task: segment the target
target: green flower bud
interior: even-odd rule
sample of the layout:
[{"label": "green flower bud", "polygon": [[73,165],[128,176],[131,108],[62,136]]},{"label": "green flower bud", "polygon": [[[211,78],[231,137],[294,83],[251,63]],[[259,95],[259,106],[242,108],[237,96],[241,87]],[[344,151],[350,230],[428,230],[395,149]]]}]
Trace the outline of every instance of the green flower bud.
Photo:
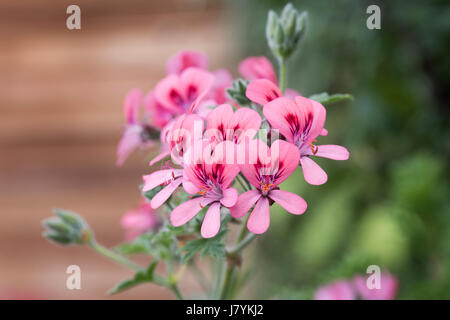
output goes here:
[{"label": "green flower bud", "polygon": [[92,231],[85,221],[77,214],[69,211],[59,209],[55,209],[54,212],[57,217],[52,217],[44,220],[42,223],[46,229],[43,234],[44,237],[58,244],[64,245],[75,244],[84,244],[92,239]]},{"label": "green flower bud", "polygon": [[270,10],[268,14],[268,17],[266,25],[266,37],[268,42],[271,42],[274,38],[275,34],[275,30],[278,24],[278,17],[276,13],[274,11]]},{"label": "green flower bud", "polygon": [[306,32],[309,18],[308,17],[308,13],[306,12],[302,12],[297,18],[296,22],[295,33],[295,42],[298,43],[301,41]]}]

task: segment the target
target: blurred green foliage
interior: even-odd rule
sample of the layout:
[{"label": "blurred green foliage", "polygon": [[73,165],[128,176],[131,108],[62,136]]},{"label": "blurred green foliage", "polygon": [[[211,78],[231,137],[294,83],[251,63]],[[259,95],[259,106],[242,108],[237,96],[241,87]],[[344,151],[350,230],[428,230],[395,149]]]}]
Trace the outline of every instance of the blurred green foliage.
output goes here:
[{"label": "blurred green foliage", "polygon": [[[329,175],[329,181],[323,186],[309,186],[303,181],[300,169],[282,187],[304,196],[309,206],[307,212],[301,217],[290,215],[277,205],[272,206],[270,228],[258,244],[259,263],[254,276],[266,280],[258,282],[260,297],[310,298],[315,288],[333,279],[364,272],[370,263],[390,270],[399,280],[399,299],[435,299],[450,298],[450,217],[449,168],[450,132],[449,127],[450,83],[450,7],[447,1],[338,1],[291,1],[299,11],[307,10],[309,14],[309,29],[298,53],[290,59],[288,67],[288,87],[296,89],[306,96],[320,92],[350,92],[356,100],[328,106],[326,127],[330,134],[319,139],[318,144],[342,144],[350,150],[350,160],[342,162],[323,159],[317,161]],[[287,1],[253,0],[230,2],[230,9],[234,17],[235,35],[240,40],[241,56],[266,55],[275,62],[265,41],[265,21],[269,9],[280,11]],[[366,7],[375,3],[381,7],[381,30],[366,29]]]}]

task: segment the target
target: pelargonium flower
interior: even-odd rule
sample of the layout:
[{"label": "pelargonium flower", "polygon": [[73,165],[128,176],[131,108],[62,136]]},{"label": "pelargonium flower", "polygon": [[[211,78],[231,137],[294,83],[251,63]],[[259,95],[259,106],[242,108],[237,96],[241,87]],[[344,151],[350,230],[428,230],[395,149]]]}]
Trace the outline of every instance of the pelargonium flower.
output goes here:
[{"label": "pelargonium flower", "polygon": [[[258,234],[264,233],[268,229],[270,222],[270,202],[275,201],[290,213],[298,215],[305,212],[307,205],[303,198],[293,193],[279,189],[278,185],[288,178],[295,170],[298,165],[299,157],[299,150],[293,145],[285,141],[280,140],[276,140],[270,148],[263,142],[259,140],[253,140],[248,143],[240,145],[240,149],[245,147],[245,161],[240,166],[242,173],[247,179],[256,189],[245,192],[240,195],[237,202],[230,210],[231,215],[236,218],[244,216],[256,202],[254,209],[250,214],[247,225],[248,229],[252,232]],[[241,149],[237,154],[242,154]]]},{"label": "pelargonium flower", "polygon": [[369,289],[367,286],[367,276],[358,275],[353,278],[353,283],[360,297],[365,300],[391,300],[395,298],[397,292],[398,282],[396,278],[386,271],[380,274],[380,289],[375,288]]},{"label": "pelargonium flower", "polygon": [[208,67],[208,57],[204,53],[196,51],[184,50],[177,53],[170,57],[167,63],[166,68],[167,74],[181,74],[185,70],[191,67],[195,67],[197,68],[206,70]]},{"label": "pelargonium flower", "polygon": [[185,155],[183,176],[185,180],[191,183],[183,186],[188,193],[195,195],[192,199],[185,202],[174,209],[170,215],[170,221],[175,226],[180,226],[185,224],[197,215],[201,209],[208,206],[201,228],[201,237],[208,238],[214,237],[218,232],[220,228],[221,214],[221,207],[231,207],[236,203],[238,195],[237,190],[231,187],[232,182],[239,172],[239,166],[233,161],[226,161],[230,154],[233,157],[235,153],[235,145],[229,141],[225,141],[219,144],[214,147],[204,140],[199,147],[193,147],[189,149]]},{"label": "pelargonium flower", "polygon": [[182,114],[191,111],[192,106],[198,99],[206,96],[211,88],[215,77],[207,71],[197,68],[190,67],[182,72],[181,74],[170,74],[159,82],[156,86],[154,90],[155,97],[160,104],[170,111],[177,114]]},{"label": "pelargonium flower", "polygon": [[158,226],[159,220],[157,216],[149,204],[143,199],[139,207],[135,209],[129,211],[125,213],[121,219],[121,223],[122,227],[126,230],[126,239],[131,240],[141,234],[154,229]]},{"label": "pelargonium flower", "polygon": [[249,140],[255,136],[261,125],[261,117],[257,112],[249,108],[238,108],[235,113],[229,104],[223,104],[210,111],[206,118],[206,123],[207,123],[205,135],[208,140],[212,143],[218,143],[222,141],[231,141],[237,144],[243,142],[246,138]]},{"label": "pelargonium flower", "polygon": [[[183,158],[184,154],[197,140],[201,140],[203,131],[203,120],[198,115],[192,114],[187,114],[177,117],[168,133],[168,150],[164,152],[151,161],[150,166],[157,160],[160,160],[171,153],[172,159],[176,164],[183,166]],[[155,209],[159,207],[166,202],[176,189],[183,183],[188,183],[183,181],[183,169],[169,168],[167,169],[159,170],[143,177],[144,183],[143,192],[149,191],[161,185],[166,186],[154,196],[151,201],[151,207]]]},{"label": "pelargonium flower", "polygon": [[278,129],[281,134],[291,143],[298,147],[300,154],[300,160],[305,180],[312,185],[321,185],[327,181],[327,173],[309,157],[314,156],[323,157],[335,160],[347,160],[349,157],[349,151],[344,147],[336,145],[315,145],[316,139],[323,132],[326,115],[326,110],[321,104],[315,101],[301,96],[297,96],[294,101],[284,97],[278,98],[266,104],[263,109],[264,115],[273,129]]},{"label": "pelargonium flower", "polygon": [[132,151],[138,148],[144,149],[153,146],[156,138],[157,132],[152,126],[144,121],[139,119],[139,113],[143,100],[143,92],[139,89],[133,89],[126,95],[124,106],[124,113],[126,121],[126,126],[122,137],[118,144],[116,165],[121,167]]},{"label": "pelargonium flower", "polygon": [[327,285],[318,288],[314,294],[314,299],[317,300],[356,300],[356,295],[354,289],[350,281],[344,280],[339,279]]}]

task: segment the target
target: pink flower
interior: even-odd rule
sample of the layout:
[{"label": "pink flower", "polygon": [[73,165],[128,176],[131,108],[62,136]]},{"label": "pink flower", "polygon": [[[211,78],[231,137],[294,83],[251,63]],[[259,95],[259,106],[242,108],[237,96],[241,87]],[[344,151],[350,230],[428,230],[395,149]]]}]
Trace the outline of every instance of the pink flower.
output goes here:
[{"label": "pink flower", "polygon": [[263,108],[263,112],[271,127],[279,130],[286,140],[295,145],[300,150],[300,161],[305,179],[309,183],[313,185],[321,185],[327,181],[327,174],[309,157],[314,156],[323,157],[335,160],[347,160],[349,157],[349,153],[346,148],[336,145],[322,145],[318,146],[314,145],[318,136],[328,133],[323,129],[326,117],[326,110],[321,104],[315,101],[301,96],[297,96],[294,101],[284,97],[278,98],[267,103]]},{"label": "pink flower", "polygon": [[143,199],[140,206],[137,208],[129,211],[125,213],[121,220],[121,225],[126,231],[126,239],[131,240],[139,235],[155,228],[156,228],[159,222],[156,215],[148,203]]},{"label": "pink flower", "polygon": [[233,112],[233,108],[227,104],[223,104],[210,111],[206,118],[207,126],[205,135],[208,140],[213,143],[218,143],[222,141],[231,141],[238,144],[244,141],[245,137],[249,140],[255,136],[261,124],[261,117],[257,112],[249,108],[238,108],[236,112]]},{"label": "pink flower", "polygon": [[344,280],[337,280],[329,284],[321,287],[317,289],[314,295],[314,300],[355,300],[356,296],[353,288],[351,282]]},{"label": "pink flower", "polygon": [[263,56],[257,57],[249,57],[243,60],[239,65],[239,71],[241,75],[245,78],[249,80],[266,79],[271,81],[273,84],[278,84],[277,77],[272,64],[267,58]]},{"label": "pink flower", "polygon": [[[203,132],[203,120],[198,115],[192,114],[185,114],[180,116],[175,120],[167,134],[167,144],[168,150],[163,152],[150,162],[150,165],[170,154],[174,162],[180,165],[184,165],[183,160],[184,152],[194,145],[196,140],[201,140]],[[183,170],[170,168],[157,171],[143,177],[144,182],[143,191],[149,191],[161,185],[166,186],[154,196],[151,201],[151,207],[155,209],[159,207],[169,199],[169,198],[182,183],[189,183],[183,180]]]},{"label": "pink flower", "polygon": [[380,276],[380,289],[375,288],[369,289],[367,285],[367,277],[360,275],[355,276],[353,280],[354,285],[361,298],[365,300],[391,300],[395,298],[398,284],[397,279],[388,272],[383,272]]},{"label": "pink flower", "polygon": [[177,53],[172,56],[168,61],[166,66],[167,74],[180,74],[187,69],[191,67],[195,67],[201,69],[208,69],[208,58],[203,52],[185,50]]},{"label": "pink flower", "polygon": [[199,99],[205,97],[208,93],[214,81],[214,76],[210,73],[201,69],[190,67],[178,75],[176,74],[170,74],[159,82],[156,86],[154,92],[156,100],[166,109],[173,113],[180,114],[192,111],[194,102],[197,105]]},{"label": "pink flower", "polygon": [[173,210],[170,216],[171,223],[175,226],[179,226],[183,225],[192,219],[204,207],[209,206],[203,221],[201,229],[201,235],[205,238],[210,238],[215,236],[219,232],[221,217],[220,212],[222,206],[229,207],[233,206],[237,202],[238,193],[236,189],[230,187],[234,179],[239,172],[239,166],[233,162],[230,164],[226,164],[226,152],[234,152],[234,144],[228,141],[223,142],[213,147],[204,140],[200,148],[191,147],[185,155],[184,165],[184,179],[190,183],[183,186],[187,192],[198,196],[181,204]]},{"label": "pink flower", "polygon": [[152,137],[153,134],[151,126],[139,120],[139,113],[143,98],[143,94],[141,90],[137,89],[132,89],[125,98],[124,109],[124,113],[126,121],[126,125],[123,136],[119,142],[117,150],[117,158],[116,165],[121,166],[125,161],[132,151],[138,148],[142,149],[153,146],[154,143]]},{"label": "pink flower", "polygon": [[[307,207],[306,203],[300,196],[283,190],[279,190],[278,185],[288,178],[295,170],[298,165],[299,157],[299,151],[295,146],[287,142],[280,140],[275,141],[270,149],[264,142],[258,140],[254,140],[246,144],[242,144],[240,149],[245,148],[245,162],[241,167],[241,171],[247,179],[256,189],[245,192],[239,196],[237,203],[230,210],[231,215],[236,218],[244,216],[251,208],[256,203],[254,208],[250,215],[247,226],[250,231],[257,234],[263,233],[268,229],[270,222],[270,201],[272,200],[276,202],[289,212],[298,215],[304,213]],[[243,154],[240,150],[237,154]]]}]

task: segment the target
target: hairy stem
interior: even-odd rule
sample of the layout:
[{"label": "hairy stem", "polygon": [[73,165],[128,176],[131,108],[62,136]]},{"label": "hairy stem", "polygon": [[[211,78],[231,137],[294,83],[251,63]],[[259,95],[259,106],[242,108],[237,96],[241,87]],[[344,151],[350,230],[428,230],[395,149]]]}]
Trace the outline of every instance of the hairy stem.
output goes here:
[{"label": "hairy stem", "polygon": [[143,270],[142,267],[136,264],[130,260],[123,256],[103,246],[95,241],[90,241],[89,246],[94,250],[104,256],[126,267],[138,272]]},{"label": "hairy stem", "polygon": [[280,58],[279,61],[279,83],[281,92],[284,94],[286,88],[287,82],[287,78],[286,71],[287,67],[286,64],[286,59],[284,58]]}]

